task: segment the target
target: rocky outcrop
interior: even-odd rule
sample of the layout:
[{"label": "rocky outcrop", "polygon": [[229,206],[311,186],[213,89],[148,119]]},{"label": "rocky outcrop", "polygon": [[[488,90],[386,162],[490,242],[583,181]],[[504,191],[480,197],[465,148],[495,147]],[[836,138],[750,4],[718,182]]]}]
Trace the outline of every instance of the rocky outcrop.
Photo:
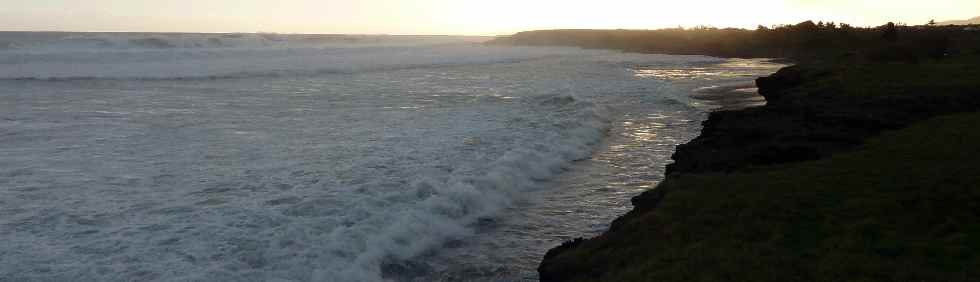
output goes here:
[{"label": "rocky outcrop", "polygon": [[[835,153],[860,148],[865,140],[886,130],[903,128],[912,123],[943,114],[980,110],[980,99],[975,98],[980,89],[940,89],[927,85],[920,89],[913,86],[897,88],[879,87],[882,95],[840,95],[848,85],[836,78],[847,70],[818,66],[783,68],[771,76],[757,80],[758,87],[769,103],[765,106],[735,111],[714,112],[703,124],[702,134],[689,143],[678,146],[673,158],[675,162],[668,166],[666,181],[659,186],[632,199],[634,210],[614,222],[609,231],[597,238],[575,240],[549,251],[539,268],[541,281],[588,281],[602,276],[605,271],[624,267],[620,265],[608,265],[601,259],[592,259],[589,252],[601,251],[602,246],[627,244],[629,229],[644,228],[643,220],[651,215],[663,201],[668,201],[672,189],[684,189],[670,184],[673,180],[689,174],[726,173],[768,165],[820,159]],[[907,93],[929,93],[929,95],[903,95]],[[581,249],[586,245],[591,246],[586,250]]]},{"label": "rocky outcrop", "polygon": [[756,83],[759,89],[759,94],[766,98],[769,101],[773,101],[777,100],[791,91],[792,88],[799,85],[803,82],[803,72],[799,66],[790,66],[779,70],[778,72],[768,77],[757,78]]},{"label": "rocky outcrop", "polygon": [[[718,172],[730,172],[752,166],[759,166],[819,159],[834,153],[859,147],[864,140],[885,130],[902,128],[913,122],[925,119],[939,114],[974,110],[979,107],[977,100],[968,95],[884,95],[864,97],[850,97],[833,94],[843,91],[844,86],[833,78],[835,70],[820,66],[805,68],[794,66],[782,69],[773,75],[757,79],[758,90],[769,102],[767,106],[736,111],[714,112],[703,124],[704,129],[699,137],[689,143],[678,146],[673,157],[675,162],[667,166],[667,174]],[[931,93],[936,89],[920,89]],[[918,91],[915,89],[902,89],[902,91]]]}]

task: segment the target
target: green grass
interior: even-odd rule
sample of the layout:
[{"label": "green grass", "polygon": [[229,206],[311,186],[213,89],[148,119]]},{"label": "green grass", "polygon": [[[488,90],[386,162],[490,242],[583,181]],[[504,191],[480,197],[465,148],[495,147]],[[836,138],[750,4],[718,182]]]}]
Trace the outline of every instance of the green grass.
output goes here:
[{"label": "green grass", "polygon": [[[598,281],[980,281],[980,129],[980,113],[969,113],[934,118],[901,130],[886,133],[869,141],[861,151],[838,154],[824,160],[752,169],[732,174],[686,175],[666,182],[658,188],[669,191],[659,207],[645,213],[632,215],[615,230],[552,258],[552,266],[580,273],[586,269],[600,276],[591,278]],[[928,82],[939,77],[904,77],[904,83]],[[970,83],[969,79],[953,75],[950,83]]]},{"label": "green grass", "polygon": [[815,91],[814,87],[830,88],[835,97],[844,98],[849,97],[862,98],[870,96],[920,96],[927,94],[934,97],[939,96],[958,95],[963,90],[980,91],[980,56],[973,55],[956,57],[940,60],[927,60],[916,63],[902,62],[867,63],[840,62],[834,63],[832,74],[807,83],[810,88],[804,88],[802,92],[817,93],[825,93],[828,91]]}]

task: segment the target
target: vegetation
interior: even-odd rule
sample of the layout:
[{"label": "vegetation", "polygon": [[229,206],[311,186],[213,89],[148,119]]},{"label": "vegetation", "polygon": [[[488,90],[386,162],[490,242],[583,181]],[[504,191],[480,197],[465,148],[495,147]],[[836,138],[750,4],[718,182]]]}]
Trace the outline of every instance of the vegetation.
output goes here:
[{"label": "vegetation", "polygon": [[671,190],[655,212],[635,214],[618,223],[620,228],[595,240],[580,242],[578,246],[551,258],[548,273],[570,274],[568,281],[973,281],[980,276],[980,192],[976,185],[980,182],[980,132],[973,127],[980,123],[980,113],[972,113],[941,117],[923,122],[906,129],[888,133],[869,142],[864,150],[835,156],[823,160],[753,169],[731,174],[690,175],[670,180],[657,189]]},{"label": "vegetation", "polygon": [[809,64],[785,68],[770,77],[759,79],[760,93],[768,99],[767,106],[736,111],[713,113],[704,124],[705,128],[697,139],[677,147],[674,157],[675,162],[667,166],[668,177],[675,174],[736,171],[740,168],[820,159],[838,152],[856,149],[868,138],[875,136],[884,130],[900,129],[914,122],[942,114],[980,110],[980,99],[977,95],[980,90],[980,56],[959,56],[950,58],[913,63],[901,62]]},{"label": "vegetation", "polygon": [[935,25],[907,26],[891,23],[878,27],[862,28],[844,24],[806,21],[799,24],[769,27],[760,26],[755,30],[728,28],[699,27],[688,29],[681,28],[652,30],[550,30],[523,32],[497,39],[492,43],[501,44],[574,46],[588,48],[613,49],[634,52],[677,54],[695,54],[725,57],[779,57],[803,60],[861,56],[874,60],[918,60],[925,56],[939,57],[964,53],[980,54],[980,26],[941,26]]},{"label": "vegetation", "polygon": [[700,137],[678,148],[666,179],[660,186],[633,199],[634,210],[617,220],[607,232],[598,238],[574,240],[550,251],[539,268],[542,281],[976,281],[980,276],[980,146],[980,54],[980,33],[960,27],[931,25],[913,27],[891,24],[875,28],[859,28],[831,23],[804,22],[796,25],[750,30],[701,28],[692,30],[624,31],[565,30],[522,33],[496,43],[561,45],[660,53],[750,57],[790,57],[801,63],[759,80],[760,93],[770,102],[766,106],[737,111],[712,113]]}]

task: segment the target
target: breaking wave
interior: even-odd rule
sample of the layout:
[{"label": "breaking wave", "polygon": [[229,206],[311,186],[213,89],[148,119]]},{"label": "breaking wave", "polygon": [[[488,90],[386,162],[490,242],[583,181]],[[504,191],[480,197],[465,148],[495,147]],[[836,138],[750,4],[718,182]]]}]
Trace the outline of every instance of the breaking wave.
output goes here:
[{"label": "breaking wave", "polygon": [[383,196],[386,202],[379,205],[391,205],[380,213],[374,208],[364,223],[337,229],[326,247],[339,256],[332,259],[349,263],[326,262],[327,268],[318,269],[312,279],[316,281],[381,281],[381,269],[383,265],[412,259],[448,242],[465,238],[473,233],[473,226],[485,220],[492,220],[497,213],[506,208],[526,189],[532,189],[562,172],[574,161],[589,157],[595,144],[601,140],[609,126],[603,109],[593,103],[579,100],[570,95],[550,95],[538,98],[538,108],[553,115],[553,123],[547,126],[552,132],[546,137],[511,150],[489,165],[489,169],[476,175],[452,175],[447,178],[417,178],[407,189]]},{"label": "breaking wave", "polygon": [[6,42],[6,49],[0,49],[0,80],[178,80],[302,76],[329,74],[346,74],[364,72],[480,64],[509,63],[557,55],[553,51],[540,48],[512,48],[479,46],[478,42],[484,38],[425,36],[354,36],[231,34],[219,35],[185,34],[166,35],[122,34],[41,34],[23,35],[0,33],[0,42]]},{"label": "breaking wave", "polygon": [[[305,63],[310,65],[305,66],[299,63],[289,65],[292,69],[277,68],[270,65],[245,71],[236,71],[230,66],[227,71],[213,70],[196,70],[168,71],[167,68],[179,68],[180,66],[164,64],[142,69],[142,74],[139,70],[128,73],[110,71],[105,69],[93,70],[51,71],[47,73],[38,72],[22,76],[0,77],[0,81],[87,81],[91,80],[142,81],[181,81],[262,78],[304,77],[324,75],[353,74],[368,72],[394,71],[401,70],[449,67],[463,65],[482,65],[516,63],[528,60],[544,58],[549,56],[540,57],[485,59],[447,61],[443,62],[421,61],[401,62],[390,64],[381,63],[373,65],[357,64],[335,64],[331,66],[314,66],[312,61],[318,58],[306,58]],[[278,62],[286,65],[290,62]]]},{"label": "breaking wave", "polygon": [[221,49],[236,48],[307,47],[342,46],[354,47],[375,46],[411,46],[441,44],[452,44],[464,42],[478,42],[486,40],[478,37],[422,36],[352,35],[283,34],[267,33],[226,33],[222,34],[182,33],[74,33],[52,32],[0,32],[0,50],[28,50],[34,52],[44,52],[87,51],[100,52],[108,50],[173,49]]},{"label": "breaking wave", "polygon": [[[448,248],[458,247],[485,227],[504,221],[503,213],[532,197],[536,189],[554,189],[549,182],[577,161],[589,158],[619,113],[610,116],[605,107],[657,107],[667,111],[689,111],[686,95],[666,82],[636,75],[630,63],[682,65],[715,59],[634,54],[566,48],[481,46],[466,38],[432,37],[322,37],[241,35],[19,34],[0,33],[0,70],[0,87],[11,90],[0,101],[13,106],[0,121],[9,150],[0,151],[9,166],[0,166],[0,180],[13,188],[1,191],[0,234],[5,240],[0,250],[11,263],[0,264],[0,276],[17,281],[117,281],[140,280],[199,281],[397,281],[416,276],[414,266],[439,268],[425,259]],[[97,80],[101,83],[74,83],[80,80]]]}]

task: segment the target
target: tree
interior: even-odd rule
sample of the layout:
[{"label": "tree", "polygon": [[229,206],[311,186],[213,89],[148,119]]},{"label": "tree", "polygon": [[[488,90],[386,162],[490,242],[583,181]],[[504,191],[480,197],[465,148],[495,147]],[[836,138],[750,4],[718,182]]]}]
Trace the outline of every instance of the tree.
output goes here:
[{"label": "tree", "polygon": [[937,23],[936,24],[935,20],[930,20],[928,23],[929,26],[935,26]]},{"label": "tree", "polygon": [[895,23],[891,22],[889,22],[883,27],[884,32],[883,33],[882,38],[888,41],[892,41],[892,42],[896,41],[898,37],[897,30]]},{"label": "tree", "polygon": [[797,24],[795,27],[799,32],[810,33],[819,31],[819,26],[815,23],[811,21],[807,21]]}]

